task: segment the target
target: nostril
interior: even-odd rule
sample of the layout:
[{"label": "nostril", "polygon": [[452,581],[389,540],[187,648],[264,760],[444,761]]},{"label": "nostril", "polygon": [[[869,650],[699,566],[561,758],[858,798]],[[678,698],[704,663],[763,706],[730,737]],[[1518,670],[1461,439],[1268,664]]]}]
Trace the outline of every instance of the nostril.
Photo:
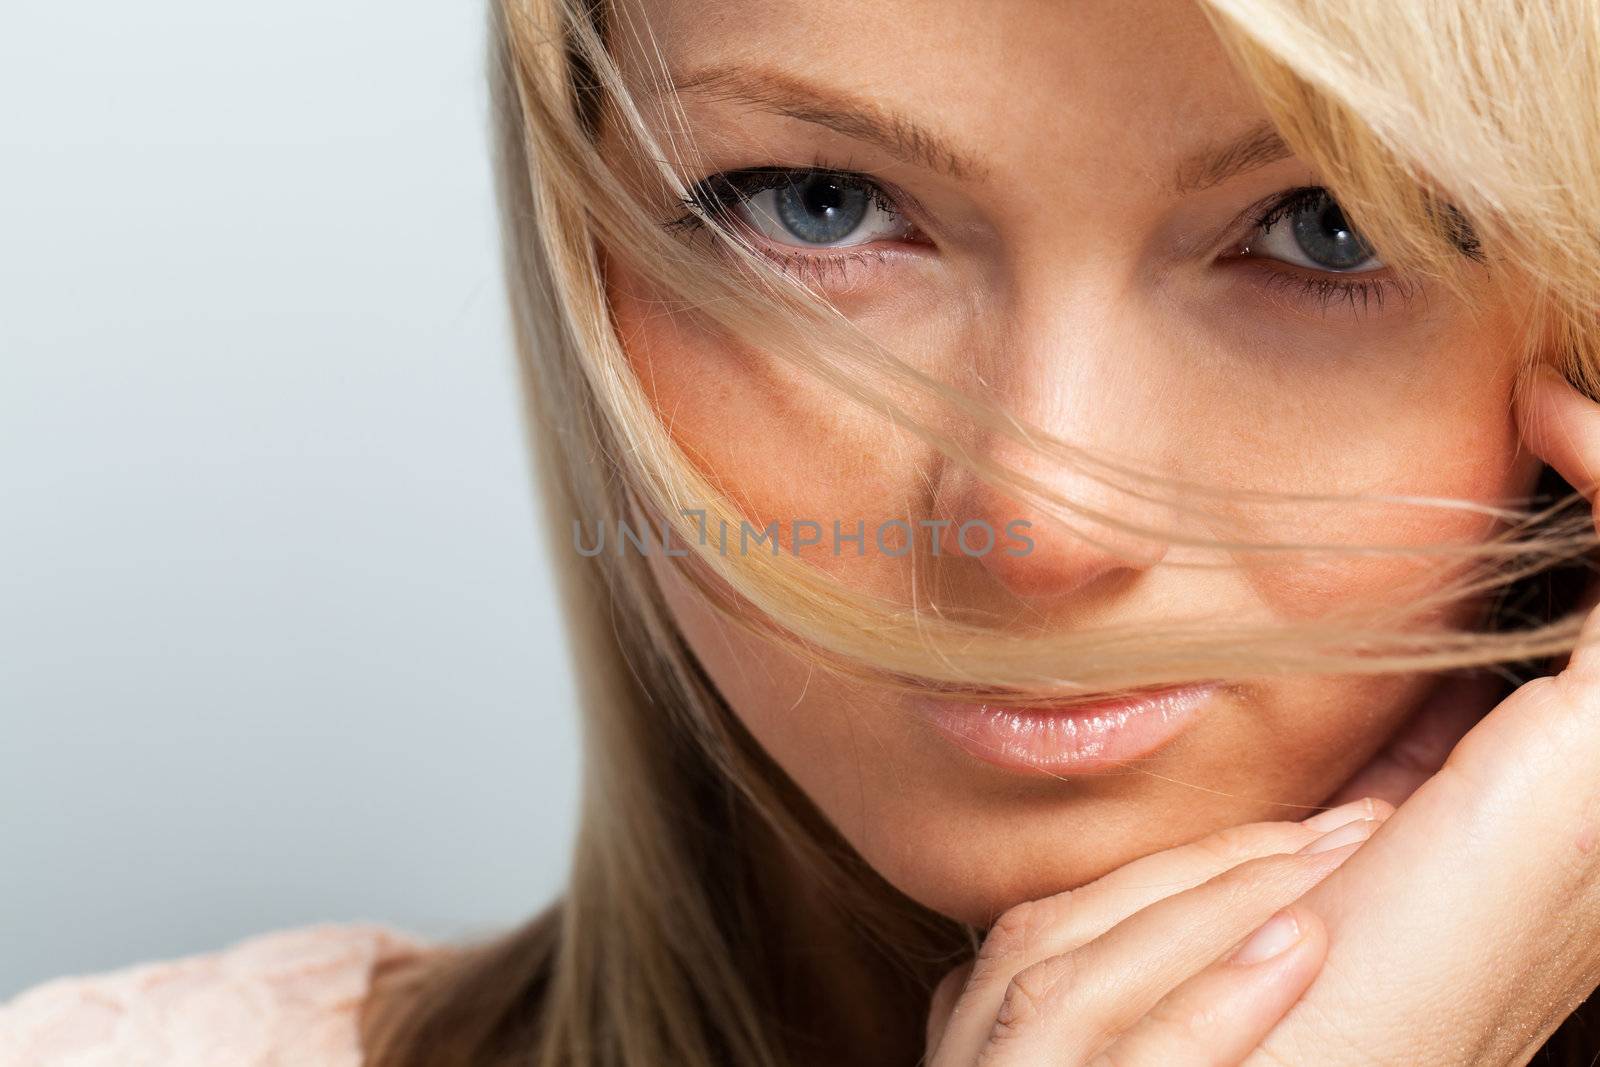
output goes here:
[{"label": "nostril", "polygon": [[1067,508],[1051,508],[978,478],[974,471],[954,466],[945,469],[931,503],[935,517],[942,523],[937,542],[941,555],[968,559],[981,566],[1014,596],[1030,598],[1056,597],[1076,591],[1116,571],[1131,576],[1163,561],[1171,545],[1172,507],[1128,492],[1088,472],[1015,455],[1008,447],[995,445],[990,453],[1007,467],[1029,475]]},{"label": "nostril", "polygon": [[1057,525],[1035,534],[1035,551],[1023,556],[998,556],[984,561],[991,574],[1014,595],[1029,598],[1060,596],[1077,591],[1114,572],[1139,572],[1155,565],[1165,553],[1160,548],[1140,554],[1105,547]]},{"label": "nostril", "polygon": [[[1166,555],[1171,544],[1154,528],[1148,537],[1083,516],[1071,522],[1048,515],[1013,508],[986,510],[986,523],[1017,536],[1002,543],[1008,548],[981,555],[985,569],[1013,595],[1029,598],[1058,596],[1074,592],[1114,572],[1139,572],[1157,565]],[[1127,516],[1130,523],[1149,525],[1148,519]],[[1100,504],[1096,510],[1114,515],[1110,508]]]}]

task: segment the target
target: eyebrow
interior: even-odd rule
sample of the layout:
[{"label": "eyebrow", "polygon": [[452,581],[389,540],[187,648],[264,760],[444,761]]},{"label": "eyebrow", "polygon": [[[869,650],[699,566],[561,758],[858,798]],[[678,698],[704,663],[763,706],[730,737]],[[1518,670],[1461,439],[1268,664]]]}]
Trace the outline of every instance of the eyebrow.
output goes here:
[{"label": "eyebrow", "polygon": [[718,99],[743,103],[757,109],[825,127],[851,138],[877,145],[892,156],[959,180],[982,176],[983,170],[974,159],[955,150],[944,138],[903,115],[888,111],[868,100],[832,91],[786,74],[765,69],[711,68],[673,77],[668,82],[677,93],[695,93]]},{"label": "eyebrow", "polygon": [[1263,122],[1227,142],[1200,150],[1188,157],[1177,166],[1173,190],[1182,194],[1197,192],[1218,185],[1249,172],[1291,157],[1294,153],[1271,123]]},{"label": "eyebrow", "polygon": [[[821,126],[857,140],[873,144],[895,157],[956,179],[982,178],[987,172],[973,157],[954,148],[945,138],[905,116],[882,108],[872,101],[819,86],[789,74],[765,68],[723,67],[698,69],[668,78],[668,83],[677,94],[692,93],[743,104],[764,111]],[[1263,122],[1226,141],[1204,147],[1183,158],[1175,167],[1171,188],[1180,195],[1201,191],[1294,155],[1272,124]]]}]

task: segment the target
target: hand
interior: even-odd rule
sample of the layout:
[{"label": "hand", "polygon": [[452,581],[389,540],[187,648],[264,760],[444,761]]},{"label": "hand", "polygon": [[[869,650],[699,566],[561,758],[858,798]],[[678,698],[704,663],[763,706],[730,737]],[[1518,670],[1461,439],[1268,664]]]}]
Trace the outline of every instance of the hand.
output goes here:
[{"label": "hand", "polygon": [[928,1067],[1031,1067],[1036,1064],[1118,1067],[1221,1067],[1241,1062],[1314,979],[1328,945],[1320,922],[1294,902],[1353,855],[1393,808],[1383,802],[1364,801],[1315,816],[1306,822],[1266,822],[1230,828],[1198,841],[1138,859],[1079,889],[1020,905],[1006,912],[991,928],[974,963],[952,972],[935,991],[928,1024]]},{"label": "hand", "polygon": [[[1576,647],[1559,674],[1535,679],[1517,689],[1467,732],[1440,769],[1415,791],[1352,860],[1296,904],[1324,921],[1331,941],[1324,966],[1305,993],[1245,1063],[1253,1067],[1311,1064],[1327,1067],[1399,1063],[1469,1067],[1527,1063],[1538,1048],[1600,981],[1600,647],[1600,612],[1590,612]],[[1526,443],[1592,501],[1600,463],[1600,408],[1558,377],[1544,376],[1519,401],[1517,415]]]}]

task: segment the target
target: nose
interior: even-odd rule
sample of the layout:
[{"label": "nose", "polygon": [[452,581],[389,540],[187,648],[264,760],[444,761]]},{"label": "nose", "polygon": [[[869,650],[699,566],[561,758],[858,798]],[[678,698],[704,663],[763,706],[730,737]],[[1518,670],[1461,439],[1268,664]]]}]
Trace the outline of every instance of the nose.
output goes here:
[{"label": "nose", "polygon": [[[1087,285],[1070,288],[1078,298],[1064,298],[1063,290],[1042,284],[1029,289],[1035,299],[1011,306],[1004,352],[977,346],[989,397],[1015,418],[1069,444],[1070,457],[1049,455],[995,429],[979,427],[963,442],[978,462],[1008,469],[1069,503],[1060,507],[987,482],[966,465],[947,462],[938,475],[933,500],[936,517],[950,521],[940,532],[941,552],[975,557],[1013,595],[1028,598],[1058,597],[1079,592],[1114,575],[1127,576],[1149,570],[1167,556],[1179,506],[1170,489],[1137,474],[1174,474],[1185,446],[1182,404],[1169,388],[1150,389],[1171,368],[1137,322],[1122,320],[1116,311],[1130,302]],[[982,553],[983,526],[997,533],[996,548]],[[963,524],[982,523],[962,538]],[[1106,469],[1106,460],[1133,473]],[[1006,534],[1020,531],[1026,542]]]},{"label": "nose", "polygon": [[1052,507],[985,482],[967,468],[951,465],[941,479],[935,501],[935,513],[947,523],[939,528],[941,553],[975,558],[1010,594],[1029,599],[1058,597],[1080,591],[1111,574],[1140,573],[1156,565],[1168,554],[1169,542],[1161,535],[1171,521],[1170,509],[1136,494],[1158,496],[1160,490],[1111,473],[1112,484],[1095,475],[1092,460],[1082,466],[1040,456],[1010,439],[989,443],[983,450],[985,458],[1021,474],[1067,500],[1071,507]]}]

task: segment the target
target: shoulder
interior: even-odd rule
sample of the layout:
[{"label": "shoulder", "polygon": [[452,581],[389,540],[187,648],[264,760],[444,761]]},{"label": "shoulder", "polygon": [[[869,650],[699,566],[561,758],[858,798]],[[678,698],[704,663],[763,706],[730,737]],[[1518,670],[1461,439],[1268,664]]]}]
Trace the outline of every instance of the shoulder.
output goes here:
[{"label": "shoulder", "polygon": [[0,1064],[10,1067],[124,1067],[147,1064],[165,1067],[281,1067],[360,1067],[359,1016],[376,970],[421,954],[429,947],[417,938],[377,924],[327,924],[267,932],[208,953],[136,965],[92,976],[60,978],[32,988],[0,1006]]}]

